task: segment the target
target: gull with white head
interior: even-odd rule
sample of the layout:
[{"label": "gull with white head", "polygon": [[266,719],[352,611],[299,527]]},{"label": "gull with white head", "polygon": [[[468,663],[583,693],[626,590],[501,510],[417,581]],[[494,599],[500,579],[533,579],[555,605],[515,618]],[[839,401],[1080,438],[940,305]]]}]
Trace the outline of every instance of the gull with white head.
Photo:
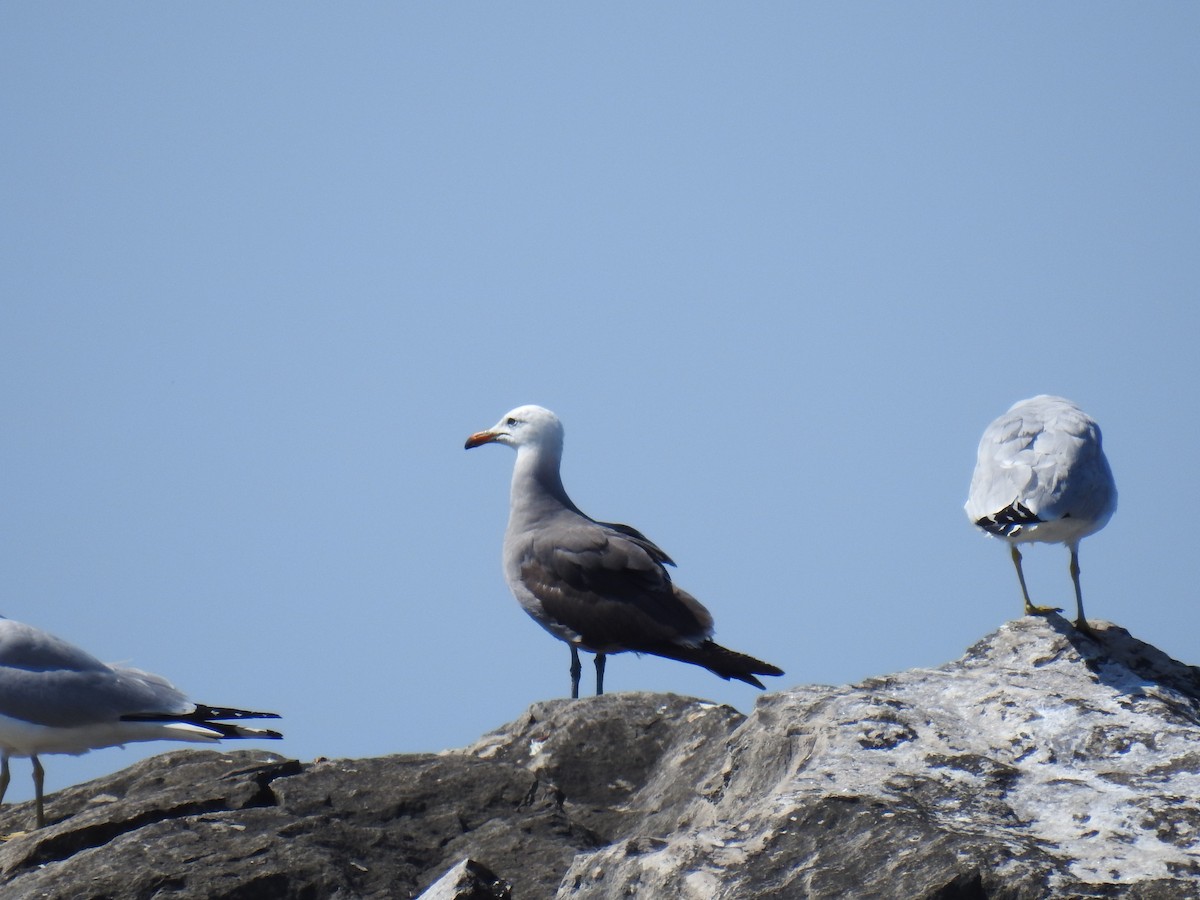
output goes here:
[{"label": "gull with white head", "polygon": [[522,607],[539,625],[570,646],[572,698],[578,697],[581,668],[578,652],[581,648],[595,654],[596,694],[602,694],[606,655],[628,651],[656,655],[701,666],[725,679],[736,679],[763,689],[756,675],[782,675],[780,668],[714,643],[712,615],[698,600],[674,585],[665,566],[675,564],[660,548],[630,526],[596,521],[577,508],[566,493],[559,475],[564,433],[559,419],[547,409],[529,404],[510,411],[492,428],[472,435],[465,441],[467,449],[494,442],[515,448],[517,454],[511,486],[510,515],[503,545],[503,568],[508,585]]},{"label": "gull with white head", "polygon": [[1117,507],[1117,491],[1103,448],[1098,424],[1073,403],[1060,397],[1042,395],[1020,402],[988,426],[980,442],[977,462],[965,508],[969,518],[979,529],[1008,541],[1024,599],[1025,614],[1047,614],[1058,609],[1033,605],[1026,587],[1018,544],[1028,542],[1064,543],[1070,551],[1070,568],[1077,604],[1076,628],[1087,631],[1079,578],[1078,547],[1081,539],[1103,528]]},{"label": "gull with white head", "polygon": [[126,666],[105,664],[78,647],[37,628],[10,619],[0,618],[0,803],[10,781],[9,757],[30,757],[33,767],[37,828],[45,824],[43,792],[44,772],[38,757],[48,753],[80,755],[94,749],[160,739],[193,742],[212,742],[232,738],[280,739],[280,732],[240,726],[223,720],[279,718],[278,714],[205,706],[191,701],[162,677]]}]

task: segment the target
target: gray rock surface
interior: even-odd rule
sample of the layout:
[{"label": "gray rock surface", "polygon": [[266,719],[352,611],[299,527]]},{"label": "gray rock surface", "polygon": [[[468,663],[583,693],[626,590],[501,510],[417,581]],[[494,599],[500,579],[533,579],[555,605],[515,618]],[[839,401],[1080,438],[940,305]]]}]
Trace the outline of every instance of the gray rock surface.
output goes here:
[{"label": "gray rock surface", "polygon": [[690,822],[646,853],[615,846],[575,859],[560,896],[599,898],[631,896],[713,897],[1109,897],[1180,898],[1200,895],[1200,670],[1177,663],[1117,627],[1098,622],[1094,641],[1058,617],[1017,619],[973,646],[961,660],[937,668],[913,670],[846,688],[804,687],[763,697],[754,714],[731,737],[721,769],[700,786],[700,798],[685,811]]},{"label": "gray rock surface", "polygon": [[511,886],[485,866],[472,859],[463,859],[422,894],[418,900],[511,900]]},{"label": "gray rock surface", "polygon": [[[522,717],[465,748],[444,753],[302,763],[263,752],[172,751],[47,798],[48,827],[0,844],[0,896],[7,898],[408,898],[483,871],[515,898],[764,898],[768,897],[993,898],[1089,897],[1200,898],[1200,670],[1175,662],[1116,627],[1097,623],[1098,640],[1080,635],[1059,617],[1018,619],[983,639],[956,662],[841,687],[805,686],[762,697],[751,717],[694,699],[639,693],[533,704]],[[0,834],[28,826],[30,803],[0,811]]]}]

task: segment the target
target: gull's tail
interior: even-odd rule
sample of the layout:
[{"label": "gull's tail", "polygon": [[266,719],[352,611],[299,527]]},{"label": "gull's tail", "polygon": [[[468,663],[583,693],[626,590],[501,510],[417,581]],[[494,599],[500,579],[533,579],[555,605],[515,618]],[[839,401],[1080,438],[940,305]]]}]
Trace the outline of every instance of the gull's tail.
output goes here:
[{"label": "gull's tail", "polygon": [[251,711],[233,708],[212,707],[197,703],[194,710],[189,713],[180,714],[166,713],[146,713],[126,714],[121,717],[121,721],[175,723],[195,725],[212,731],[221,738],[282,739],[282,733],[273,730],[247,727],[220,720],[235,720],[273,718],[281,718],[277,713]]},{"label": "gull's tail", "polygon": [[979,518],[973,523],[978,527],[993,535],[1003,537],[1016,537],[1025,526],[1045,522],[1041,518],[1026,506],[1018,501],[1014,502],[1001,510],[990,515]]},{"label": "gull's tail", "polygon": [[726,680],[735,679],[762,689],[766,688],[755,675],[781,676],[785,673],[778,667],[748,655],[728,649],[709,639],[698,645],[674,644],[660,645],[641,651],[700,666]]}]

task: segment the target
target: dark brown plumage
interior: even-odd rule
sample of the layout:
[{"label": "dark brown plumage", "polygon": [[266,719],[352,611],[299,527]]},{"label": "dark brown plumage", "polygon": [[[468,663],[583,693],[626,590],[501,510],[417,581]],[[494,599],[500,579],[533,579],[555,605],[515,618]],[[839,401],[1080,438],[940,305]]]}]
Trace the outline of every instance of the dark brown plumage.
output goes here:
[{"label": "dark brown plumage", "polygon": [[674,585],[666,567],[674,562],[655,544],[631,526],[594,520],[573,505],[562,486],[559,473],[563,428],[554,414],[540,407],[526,405],[510,412],[492,429],[470,436],[467,448],[491,442],[508,444],[517,450],[512,489],[510,517],[504,544],[504,567],[509,587],[528,614],[571,647],[572,697],[578,696],[579,648],[596,654],[597,694],[602,694],[605,655],[621,652],[647,653],[699,665],[725,679],[736,679],[763,689],[757,675],[782,675],[779,667],[717,645],[712,639],[713,618],[697,599]]}]

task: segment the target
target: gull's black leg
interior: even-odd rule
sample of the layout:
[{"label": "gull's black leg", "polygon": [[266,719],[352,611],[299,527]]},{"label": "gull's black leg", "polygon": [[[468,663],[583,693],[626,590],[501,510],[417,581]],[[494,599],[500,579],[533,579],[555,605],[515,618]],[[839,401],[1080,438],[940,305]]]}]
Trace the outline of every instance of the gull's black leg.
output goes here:
[{"label": "gull's black leg", "polygon": [[37,756],[32,754],[31,758],[33,769],[33,779],[35,787],[36,815],[36,825],[39,829],[43,827],[45,823],[43,794],[44,784],[44,771]]},{"label": "gull's black leg", "polygon": [[603,682],[606,659],[605,653],[596,652],[594,661],[596,672],[596,695],[599,696],[603,694]]},{"label": "gull's black leg", "polygon": [[578,699],[579,693],[579,687],[582,670],[577,648],[572,644],[570,644],[571,662],[570,670],[571,682],[571,699]]}]

